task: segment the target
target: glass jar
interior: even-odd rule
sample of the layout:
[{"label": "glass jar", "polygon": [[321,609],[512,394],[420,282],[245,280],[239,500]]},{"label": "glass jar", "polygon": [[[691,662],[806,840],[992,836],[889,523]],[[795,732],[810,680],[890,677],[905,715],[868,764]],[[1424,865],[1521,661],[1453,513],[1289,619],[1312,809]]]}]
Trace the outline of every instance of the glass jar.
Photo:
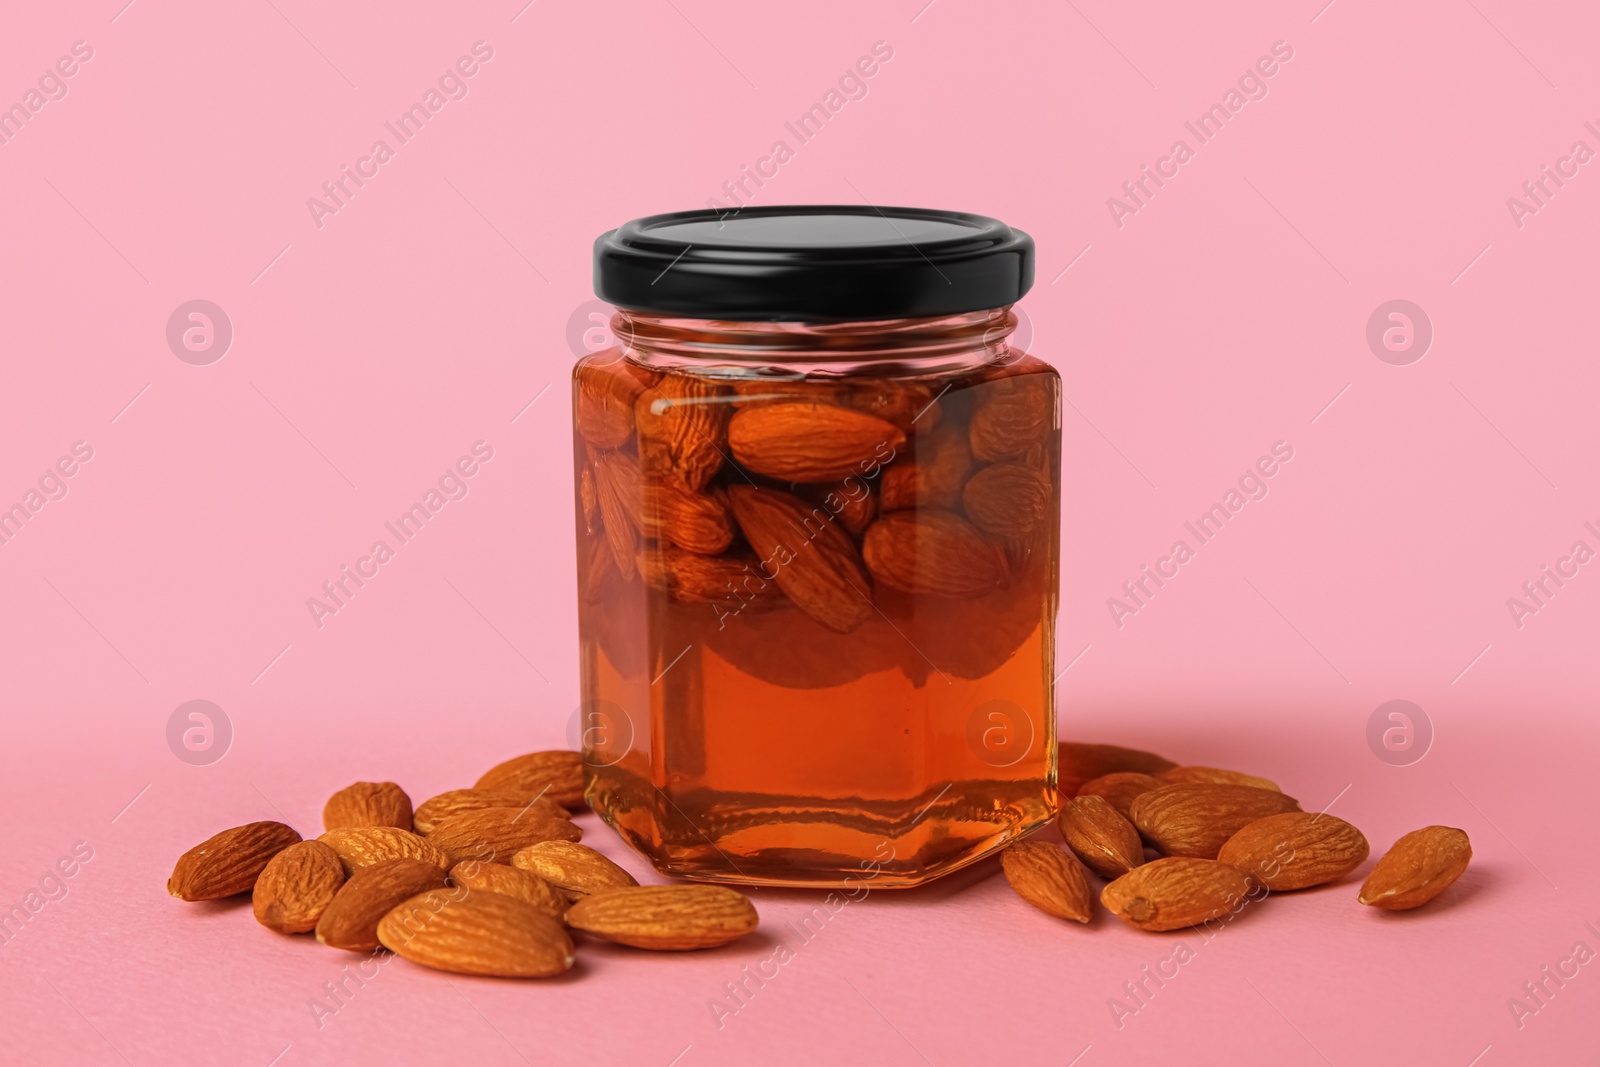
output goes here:
[{"label": "glass jar", "polygon": [[612,325],[621,345],[579,361],[573,379],[583,743],[589,804],[660,871],[689,879],[791,886],[913,886],[982,858],[1055,814],[1054,628],[1058,591],[1060,384],[1054,369],[1009,344],[1017,320],[1010,307],[1032,284],[1032,239],[993,219],[951,212],[843,207],[771,207],[727,216],[696,210],[636,220],[596,241],[596,294],[619,308]]}]

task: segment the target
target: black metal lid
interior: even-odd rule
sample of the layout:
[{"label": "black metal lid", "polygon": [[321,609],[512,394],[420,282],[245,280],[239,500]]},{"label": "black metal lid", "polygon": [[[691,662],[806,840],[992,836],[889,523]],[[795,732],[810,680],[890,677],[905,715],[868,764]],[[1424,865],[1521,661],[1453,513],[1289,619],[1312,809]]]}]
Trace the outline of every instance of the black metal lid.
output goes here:
[{"label": "black metal lid", "polygon": [[703,209],[644,217],[600,236],[595,242],[594,283],[597,296],[619,307],[642,312],[696,318],[749,321],[830,321],[935,316],[996,308],[1014,303],[1033,285],[1033,238],[993,218],[960,212],[898,207],[804,205],[749,208],[734,212]]}]

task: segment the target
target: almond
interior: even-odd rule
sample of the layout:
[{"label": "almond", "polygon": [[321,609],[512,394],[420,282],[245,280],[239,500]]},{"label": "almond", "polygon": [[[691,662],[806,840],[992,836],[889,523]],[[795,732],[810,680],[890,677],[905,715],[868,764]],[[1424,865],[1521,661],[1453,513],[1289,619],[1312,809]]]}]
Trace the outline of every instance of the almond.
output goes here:
[{"label": "almond", "polygon": [[1101,893],[1101,902],[1110,911],[1129,925],[1148,931],[1170,931],[1204,923],[1238,911],[1246,897],[1256,889],[1247,872],[1214,860],[1193,858],[1162,858],[1140,866],[1108,884]]},{"label": "almond", "polygon": [[1262,818],[1243,827],[1223,844],[1216,859],[1248,871],[1271,891],[1287,891],[1312,887],[1339,879],[1357,868],[1369,855],[1369,843],[1356,827],[1331,815],[1300,812],[1287,812]]},{"label": "almond", "polygon": [[376,929],[382,917],[401,902],[427,890],[443,888],[446,884],[446,872],[436,864],[417,859],[403,858],[383,861],[357,869],[337,892],[316,923],[315,934],[319,942],[333,948],[359,952],[369,952],[380,947]]},{"label": "almond", "polygon": [[936,509],[919,509],[885,514],[865,532],[862,555],[874,578],[895,589],[908,593],[963,598],[982,596],[1005,583],[1009,568],[1002,552],[956,514]]},{"label": "almond", "polygon": [[538,841],[557,840],[578,841],[583,831],[568,818],[538,815],[529,810],[505,808],[492,808],[460,813],[440,822],[425,840],[447,853],[453,864],[469,859],[507,864],[517,851]]},{"label": "almond", "polygon": [[1440,894],[1466,870],[1472,855],[1468,834],[1458,829],[1435,825],[1411,832],[1401,837],[1377,863],[1362,886],[1358,898],[1361,903],[1387,910],[1406,910],[1425,904]]},{"label": "almond", "polygon": [[585,462],[580,473],[578,494],[581,513],[584,519],[586,533],[592,535],[597,531],[601,518],[599,514],[593,469],[589,463]]},{"label": "almond", "polygon": [[856,495],[851,495],[847,492],[842,494],[830,494],[824,499],[832,506],[833,502],[837,501],[839,520],[843,527],[852,534],[860,536],[876,518],[879,512],[879,495],[868,489]]},{"label": "almond", "polygon": [[414,833],[391,827],[361,827],[329,830],[317,838],[336,852],[347,875],[360,868],[384,861],[403,858],[419,859],[433,864],[445,871],[451,866],[449,856],[440,848]]},{"label": "almond", "polygon": [[702,490],[722,465],[730,409],[728,388],[706,380],[679,373],[663,377],[656,386],[641,393],[635,403],[635,420],[642,471],[651,478],[664,479],[692,493]]},{"label": "almond", "polygon": [[756,930],[759,916],[746,896],[726,887],[709,885],[665,885],[608,889],[579,899],[566,913],[567,924],[601,939],[638,948],[657,950],[683,950],[716,947]]},{"label": "almond", "polygon": [[595,472],[597,500],[603,523],[603,531],[617,569],[625,579],[634,578],[638,520],[642,507],[641,475],[637,459],[624,453],[590,450],[589,459]]},{"label": "almond", "polygon": [[941,411],[934,388],[928,384],[877,379],[871,379],[852,385],[845,393],[844,403],[851,407],[889,422],[910,433],[914,427],[924,432],[932,431],[941,419]]},{"label": "almond", "polygon": [[498,893],[480,892],[457,896],[457,891],[435,890],[412,897],[396,906],[377,924],[379,942],[405,959],[433,969],[462,974],[505,977],[546,977],[566,972],[574,961],[573,943],[561,923],[520,899]]},{"label": "almond", "polygon": [[496,792],[508,792],[522,797],[525,802],[541,795],[568,809],[584,806],[583,764],[579,753],[565,750],[547,750],[527,754],[502,762],[489,770],[475,783],[475,788]]},{"label": "almond", "polygon": [[568,906],[568,899],[563,892],[526,870],[502,864],[467,860],[451,868],[450,879],[455,885],[474,891],[493,892],[515,897],[535,907],[546,914],[559,919]]},{"label": "almond", "polygon": [[552,840],[533,844],[513,855],[511,862],[516,867],[538,877],[575,898],[610,889],[637,886],[637,882],[632,875],[592,848],[571,842]]},{"label": "almond", "polygon": [[580,593],[584,604],[595,604],[607,599],[612,578],[623,580],[616,565],[613,549],[604,536],[597,538],[591,538],[586,545],[580,545],[579,549],[582,571],[580,578]]},{"label": "almond", "polygon": [[1139,832],[1129,820],[1100,795],[1081,795],[1063,801],[1057,819],[1059,829],[1068,846],[1079,859],[1098,875],[1108,879],[1117,878],[1145,862]]},{"label": "almond", "polygon": [[1200,766],[1177,766],[1169,769],[1157,775],[1164,784],[1191,783],[1230,784],[1251,786],[1281,792],[1280,786],[1268,779],[1229,770]]},{"label": "almond", "polygon": [[1083,867],[1072,854],[1048,842],[1025,840],[1011,845],[1000,854],[1004,876],[1018,896],[1049,915],[1082,923],[1087,923],[1093,912],[1093,899]]},{"label": "almond", "polygon": [[1064,797],[1076,796],[1083,783],[1106,774],[1129,771],[1157,775],[1176,766],[1174,762],[1156,754],[1141,750],[1106,744],[1063,741],[1059,743],[1059,758],[1058,789]]},{"label": "almond", "polygon": [[848,536],[832,520],[832,515],[822,508],[811,508],[797,497],[782,491],[735,485],[729,489],[729,498],[737,523],[760,560],[762,573],[770,573],[783,593],[808,616],[837,633],[852,632],[873,615],[871,582]]},{"label": "almond", "polygon": [[864,479],[846,479],[838,485],[798,485],[794,487],[796,494],[806,502],[836,516],[836,521],[850,533],[859,536],[876,517],[879,510],[879,494],[871,488]]},{"label": "almond", "polygon": [[412,803],[408,795],[394,782],[357,782],[334,794],[326,803],[323,814],[324,827],[328,830],[352,827],[389,826],[411,831],[413,823]]},{"label": "almond", "polygon": [[978,530],[1009,544],[1023,543],[1049,517],[1053,504],[1053,495],[1050,483],[1042,473],[1026,465],[1015,463],[998,463],[981,469],[969,479],[962,490],[962,500],[967,517]]},{"label": "almond", "polygon": [[527,800],[518,794],[477,789],[457,789],[440,794],[426,801],[415,810],[414,831],[427,836],[443,820],[465,812],[496,808],[529,809],[530,813],[545,817],[571,817],[567,810],[546,797],[539,798],[530,806]]},{"label": "almond", "polygon": [[647,484],[641,489],[638,522],[639,527],[646,537],[669,543],[702,555],[715,555],[728,548],[733,539],[733,523],[723,491],[695,492],[669,484]]},{"label": "almond", "polygon": [[1104,798],[1118,813],[1130,818],[1130,809],[1134,798],[1159,787],[1162,783],[1152,776],[1136,772],[1113,772],[1085,782],[1078,790],[1078,796],[1098,796]]},{"label": "almond", "polygon": [[1296,800],[1276,791],[1230,784],[1172,784],[1142,793],[1131,802],[1129,816],[1147,842],[1165,855],[1214,859],[1227,839],[1250,823],[1267,816],[1301,809]]},{"label": "almond", "polygon": [[[647,549],[638,556],[638,567],[646,582],[654,588],[670,593],[681,602],[738,605],[742,599],[766,591],[770,584],[758,574],[756,558],[742,553],[712,557],[668,546]],[[744,606],[771,605],[781,599],[775,595],[744,602]]]},{"label": "almond", "polygon": [[960,498],[972,460],[965,433],[960,427],[954,427],[931,434],[926,442],[918,441],[915,455],[899,460],[883,469],[882,476],[882,507],[885,512],[912,507],[953,507]]},{"label": "almond", "polygon": [[792,482],[826,482],[862,473],[876,463],[887,462],[905,442],[905,433],[891,422],[848,408],[819,403],[776,403],[741,409],[728,424],[728,441],[734,458],[754,473]]},{"label": "almond", "polygon": [[1051,378],[1043,374],[1023,374],[1000,379],[988,385],[988,394],[975,409],[969,429],[969,438],[972,454],[985,462],[1023,457],[1032,449],[1044,442],[1053,426],[1056,406]]},{"label": "almond", "polygon": [[187,902],[217,899],[251,890],[273,856],[301,840],[300,835],[286,824],[262,820],[224,830],[184,853],[177,861],[167,884],[168,893]]},{"label": "almond", "polygon": [[614,349],[581,360],[574,366],[575,392],[574,422],[586,442],[600,448],[618,448],[633,435],[634,406],[638,397],[659,376],[622,359],[619,352]]},{"label": "almond", "polygon": [[252,902],[254,916],[261,925],[281,933],[294,934],[312,930],[325,909],[345,882],[346,878],[338,857],[327,845],[317,841],[299,841],[277,853],[267,864],[253,887]]}]

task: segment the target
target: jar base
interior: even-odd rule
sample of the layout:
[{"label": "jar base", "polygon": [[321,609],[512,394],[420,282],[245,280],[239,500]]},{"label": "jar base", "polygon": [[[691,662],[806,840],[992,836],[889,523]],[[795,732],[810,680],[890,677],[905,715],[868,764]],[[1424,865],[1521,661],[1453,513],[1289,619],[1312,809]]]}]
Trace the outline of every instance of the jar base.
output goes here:
[{"label": "jar base", "polygon": [[829,804],[816,799],[747,794],[688,794],[674,799],[632,775],[617,775],[614,770],[591,779],[590,803],[603,819],[662,874],[694,881],[813,889],[908,888],[922,885],[976,862],[1048,823],[1055,815],[1055,792],[1034,782],[961,780],[902,802],[869,804],[854,798]]}]

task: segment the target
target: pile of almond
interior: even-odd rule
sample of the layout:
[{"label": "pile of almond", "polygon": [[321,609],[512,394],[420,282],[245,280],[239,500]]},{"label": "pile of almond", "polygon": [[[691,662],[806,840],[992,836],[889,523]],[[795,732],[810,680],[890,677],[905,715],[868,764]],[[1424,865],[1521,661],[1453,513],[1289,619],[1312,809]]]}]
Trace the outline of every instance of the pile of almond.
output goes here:
[{"label": "pile of almond", "polygon": [[[1094,899],[1085,867],[1107,881],[1098,899],[1115,916],[1141,930],[1165,931],[1230,922],[1249,903],[1273,892],[1305,889],[1345,878],[1369,857],[1369,843],[1357,828],[1333,815],[1306,813],[1271,780],[1217,768],[1178,765],[1152,753],[1116,746],[1062,742],[1060,752],[1058,827],[1068,849],[1036,838],[1014,843],[1001,854],[1004,874],[1019,896],[1050,915],[1083,923],[1093,917]],[[1429,826],[1402,836],[1377,863],[1357,894],[1360,903],[1387,910],[1415,909],[1438,896],[1464,872],[1472,855],[1468,836],[1457,828]],[[1147,849],[1159,857],[1147,861]]]},{"label": "pile of almond", "polygon": [[256,822],[222,831],[180,856],[168,882],[168,892],[185,901],[212,900],[250,892],[257,922],[286,935],[313,932],[320,943],[346,951],[371,952],[382,947],[422,966],[463,974],[539,978],[565,972],[575,960],[573,933],[644,949],[679,950],[720,946],[754,930],[759,920],[750,900],[733,889],[707,885],[640,886],[632,876],[581,840],[569,810],[583,805],[582,763],[575,752],[547,751],[520,756],[491,768],[472,788],[447,791],[416,806],[397,784],[358,782],[332,795],[323,810],[324,834],[310,841],[282,822]]},{"label": "pile of almond", "polygon": [[[477,976],[542,977],[566,972],[576,959],[572,932],[641,949],[682,950],[722,946],[756,929],[759,917],[747,896],[724,886],[683,884],[643,886],[604,855],[582,844],[570,810],[582,806],[583,767],[575,752],[547,751],[520,756],[491,768],[472,788],[447,791],[416,806],[397,784],[358,782],[334,794],[324,807],[324,834],[310,841],[283,823],[263,820],[224,830],[181,855],[168,882],[169,894],[189,902],[251,893],[256,921],[280,934],[312,933],[324,945],[358,953],[385,948],[421,966]],[[1062,742],[1058,826],[1068,848],[1035,837],[1012,844],[1000,855],[1004,874],[1019,896],[1051,916],[1088,923],[1095,906],[1087,869],[1107,881],[1098,898],[1116,917],[1141,930],[1166,931],[1231,921],[1251,900],[1337,881],[1369,858],[1368,841],[1356,827],[1331,815],[1306,813],[1271,780],[1226,770],[1180,765],[1151,753],[1114,746]],[[1465,832],[1431,825],[1402,836],[1372,869],[1357,895],[1360,903],[1391,911],[1415,908],[1435,898],[1464,873],[1472,854]]]}]

